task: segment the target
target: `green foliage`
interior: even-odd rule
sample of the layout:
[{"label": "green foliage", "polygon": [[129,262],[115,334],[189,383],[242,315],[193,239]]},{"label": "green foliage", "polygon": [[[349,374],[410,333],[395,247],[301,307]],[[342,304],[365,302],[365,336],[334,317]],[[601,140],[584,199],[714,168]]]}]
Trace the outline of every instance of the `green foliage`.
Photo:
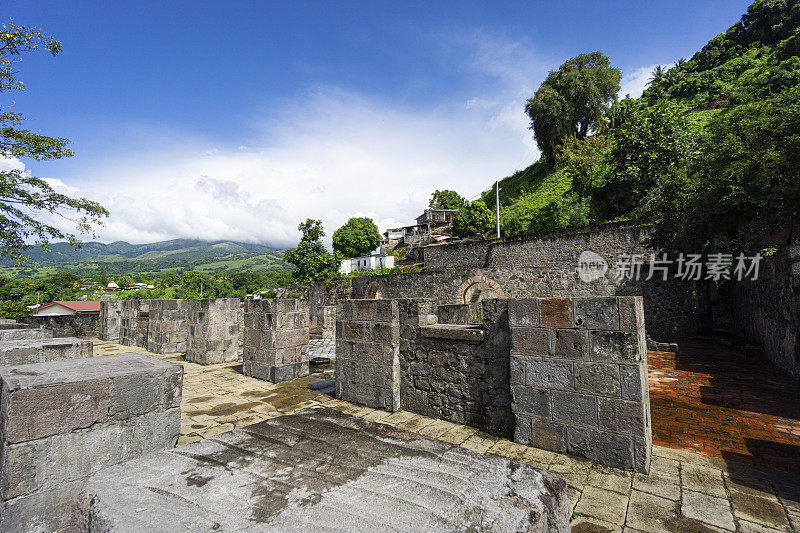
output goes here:
[{"label": "green foliage", "polygon": [[574,137],[567,137],[557,149],[555,157],[555,168],[561,171],[564,177],[570,180],[572,190],[581,197],[591,197],[597,188],[602,185],[612,166],[611,153],[613,146],[613,141],[609,136],[599,135],[594,135],[581,139]]},{"label": "green foliage", "polygon": [[372,219],[364,217],[351,218],[342,226],[333,233],[332,238],[333,249],[347,258],[359,257],[368,255],[379,246],[382,240],[377,228]]},{"label": "green foliage", "polygon": [[600,128],[609,104],[615,100],[620,87],[621,74],[619,70],[610,66],[610,60],[599,51],[579,55],[563,63],[558,71],[551,71],[532,98],[528,100],[525,109],[530,118],[537,143],[546,161],[552,164],[557,146],[566,138],[570,136],[584,138],[592,131]]},{"label": "green foliage", "polygon": [[17,301],[0,301],[0,316],[8,318],[16,318],[30,316],[32,312],[25,303]]},{"label": "green foliage", "polygon": [[[44,212],[56,213],[74,222],[79,233],[91,233],[93,226],[99,224],[108,213],[99,203],[82,198],[73,198],[56,192],[47,182],[24,171],[13,169],[0,171],[0,255],[9,256],[19,260],[25,259],[20,251],[30,247],[28,241],[33,240],[44,248],[52,239],[66,239],[74,246],[80,246],[77,236],[42,222],[38,214]],[[68,139],[39,135],[19,127],[24,119],[18,112],[7,111],[7,106],[0,105],[0,156],[11,158],[28,158],[38,161],[68,157],[74,154],[67,147]],[[21,91],[25,89],[23,82],[17,78],[12,66],[24,54],[42,48],[56,56],[61,50],[60,41],[45,35],[40,31],[9,23],[0,29],[0,93],[16,90]]]},{"label": "green foliage", "polygon": [[440,209],[459,209],[466,205],[466,200],[455,191],[453,190],[436,190],[432,195],[429,204],[429,208]]},{"label": "green foliage", "polygon": [[462,206],[453,218],[453,232],[456,236],[465,237],[480,235],[486,235],[496,231],[496,226],[495,215],[487,207],[484,201],[480,198],[468,204]]},{"label": "green foliage", "polygon": [[294,280],[302,284],[309,284],[317,282],[329,282],[338,275],[338,270],[341,263],[341,256],[337,251],[332,255],[325,248],[321,240],[324,235],[321,221],[308,219],[299,224],[298,228],[302,234],[301,240],[297,247],[287,250],[284,255],[284,261],[295,266],[292,275]]},{"label": "green foliage", "polygon": [[715,238],[735,238],[741,229],[760,219],[794,216],[800,208],[800,86],[773,98],[743,105],[720,113],[707,127],[708,133],[702,140],[697,158],[689,168],[691,180],[687,187],[666,191],[662,202],[664,213],[654,240],[657,245],[668,248],[700,249]]}]

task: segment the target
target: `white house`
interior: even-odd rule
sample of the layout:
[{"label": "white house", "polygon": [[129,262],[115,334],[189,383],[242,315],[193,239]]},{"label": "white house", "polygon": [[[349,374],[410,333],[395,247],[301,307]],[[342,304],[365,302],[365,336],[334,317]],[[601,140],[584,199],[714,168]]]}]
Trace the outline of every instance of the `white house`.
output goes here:
[{"label": "white house", "polygon": [[345,276],[354,271],[361,270],[367,270],[383,268],[394,268],[394,256],[390,255],[372,255],[370,256],[366,256],[343,260],[339,270]]}]

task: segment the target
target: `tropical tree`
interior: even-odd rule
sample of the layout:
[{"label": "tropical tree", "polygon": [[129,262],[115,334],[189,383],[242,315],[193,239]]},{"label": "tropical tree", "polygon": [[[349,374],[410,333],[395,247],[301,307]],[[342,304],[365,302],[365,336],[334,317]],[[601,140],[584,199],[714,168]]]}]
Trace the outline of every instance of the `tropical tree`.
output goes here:
[{"label": "tropical tree", "polygon": [[525,109],[531,120],[531,126],[538,145],[546,160],[552,165],[556,148],[565,137],[572,136],[583,138],[600,127],[610,104],[615,101],[620,85],[621,74],[619,70],[610,66],[609,58],[598,51],[579,55],[563,63],[558,71],[551,71],[532,98],[528,100]]},{"label": "tropical tree", "polygon": [[484,201],[479,198],[469,204],[462,206],[453,218],[453,232],[456,236],[465,237],[479,235],[485,235],[495,231],[496,226],[494,214],[487,207]]},{"label": "tropical tree", "polygon": [[334,232],[332,236],[332,242],[334,251],[341,253],[344,257],[350,258],[368,255],[380,245],[381,237],[375,224],[370,218],[362,217],[354,217]]},{"label": "tropical tree", "polygon": [[458,209],[466,205],[466,200],[455,191],[453,190],[436,190],[432,195],[429,204],[429,208],[440,209]]},{"label": "tropical tree", "polygon": [[284,261],[294,265],[292,276],[296,282],[307,284],[318,282],[328,282],[338,275],[338,271],[341,261],[341,256],[337,251],[332,255],[325,248],[322,242],[324,231],[320,220],[309,219],[299,224],[298,228],[303,235],[297,247],[287,250],[284,255]]},{"label": "tropical tree", "polygon": [[[74,233],[66,232],[43,221],[40,215],[47,212],[56,214],[74,223],[78,233],[91,233],[93,225],[100,224],[108,213],[99,203],[58,193],[43,179],[32,176],[29,172],[18,169],[0,170],[0,255],[24,259],[21,251],[28,248],[31,240],[44,247],[53,239],[66,239],[75,246],[81,245]],[[65,138],[44,136],[19,127],[23,121],[23,116],[17,112],[8,110],[8,105],[0,104],[0,156],[6,158],[27,158],[37,161],[56,159],[72,156],[73,152],[67,148],[69,141]],[[13,66],[21,55],[41,48],[55,56],[62,50],[61,43],[38,30],[7,23],[0,29],[0,93],[25,90],[24,84],[16,75]]]}]

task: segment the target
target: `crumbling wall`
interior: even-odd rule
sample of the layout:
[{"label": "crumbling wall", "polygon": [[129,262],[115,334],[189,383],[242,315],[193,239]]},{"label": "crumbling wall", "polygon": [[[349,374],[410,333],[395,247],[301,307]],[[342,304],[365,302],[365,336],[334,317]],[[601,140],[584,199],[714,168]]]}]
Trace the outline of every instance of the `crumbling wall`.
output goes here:
[{"label": "crumbling wall", "polygon": [[102,340],[109,341],[116,341],[120,340],[120,335],[122,306],[123,302],[120,300],[106,300],[101,302],[101,308],[99,320],[99,336]]},{"label": "crumbling wall", "polygon": [[180,431],[180,407],[183,371],[181,366],[134,353],[74,360],[0,367],[1,395],[0,437],[2,441],[2,459],[0,463],[0,531],[63,531],[70,525],[72,506],[86,478],[103,468],[175,445]]},{"label": "crumbling wall", "polygon": [[147,341],[147,349],[151,352],[161,354],[185,352],[188,335],[188,316],[191,300],[185,299],[157,299],[150,301],[148,318]]},{"label": "crumbling wall", "polygon": [[643,308],[641,297],[617,298],[552,298],[509,301],[509,320],[511,335],[511,352],[510,367],[512,406],[516,419],[515,441],[558,452],[566,452],[617,467],[648,473],[652,446]]},{"label": "crumbling wall", "polygon": [[772,256],[761,261],[758,280],[749,279],[739,282],[734,282],[733,295],[733,321],[735,330],[751,342],[761,344],[765,357],[792,376],[800,377],[800,304],[800,246],[793,246],[780,250]]},{"label": "crumbling wall", "polygon": [[234,361],[238,360],[238,346],[241,333],[240,322],[241,304],[239,299],[231,298],[219,298],[217,299],[205,299],[189,300],[187,349],[185,355],[187,361],[207,365]]},{"label": "crumbling wall", "polygon": [[37,315],[19,318],[18,321],[24,323],[52,330],[55,337],[97,337],[100,332],[100,319],[99,314],[90,314],[60,315],[39,316]]},{"label": "crumbling wall", "polygon": [[308,354],[309,324],[307,300],[281,299],[246,300],[245,304],[244,321],[243,374],[276,383],[308,375],[309,371]]}]

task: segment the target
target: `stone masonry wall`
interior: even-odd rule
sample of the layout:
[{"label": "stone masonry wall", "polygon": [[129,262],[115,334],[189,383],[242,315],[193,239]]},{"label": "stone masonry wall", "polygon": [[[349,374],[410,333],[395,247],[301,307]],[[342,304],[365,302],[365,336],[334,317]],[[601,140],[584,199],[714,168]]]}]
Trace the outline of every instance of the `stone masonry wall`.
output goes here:
[{"label": "stone masonry wall", "polygon": [[352,294],[354,298],[367,298],[369,288],[379,287],[384,298],[391,299],[416,298],[434,298],[439,305],[457,304],[471,285],[485,279],[495,282],[502,291],[500,297],[514,299],[540,297],[643,296],[649,335],[671,336],[677,333],[689,333],[705,331],[711,329],[710,308],[706,284],[702,282],[693,282],[670,279],[666,281],[656,280],[631,280],[615,281],[606,277],[588,283],[581,281],[575,270],[577,258],[571,270],[559,269],[546,271],[523,268],[472,268],[465,270],[430,270],[414,273],[356,277],[352,279]]},{"label": "stone masonry wall", "polygon": [[510,365],[512,408],[516,417],[515,441],[558,452],[565,452],[608,465],[648,473],[652,448],[643,307],[641,297],[606,298],[552,298],[509,301],[509,321],[511,333],[511,358]]},{"label": "stone masonry wall", "polygon": [[0,435],[2,446],[0,461],[0,531],[64,531],[69,526],[72,506],[86,478],[103,468],[174,446],[180,432],[180,407],[183,371],[182,366],[136,354],[124,354],[66,361],[0,367],[1,396],[0,403]]},{"label": "stone masonry wall", "polygon": [[147,349],[151,352],[161,354],[174,353],[178,352],[182,353],[186,351],[188,332],[188,316],[191,300],[183,299],[157,299],[150,301],[147,334]]},{"label": "stone masonry wall", "polygon": [[102,340],[109,341],[118,341],[120,338],[120,334],[122,306],[123,302],[120,300],[107,300],[101,302],[100,320],[99,329],[99,335]]},{"label": "stone masonry wall", "polygon": [[239,323],[241,304],[239,299],[228,298],[190,300],[190,304],[188,316],[188,326],[187,349],[184,357],[188,361],[206,365],[235,361],[238,359],[238,346],[241,330]]},{"label": "stone masonry wall", "polygon": [[338,398],[383,410],[396,411],[400,408],[399,357],[400,329],[401,325],[398,302],[391,300],[344,300],[337,305],[336,346],[336,393]]},{"label": "stone masonry wall", "polygon": [[99,335],[100,329],[99,314],[77,314],[75,315],[34,316],[22,317],[18,319],[21,322],[52,330],[55,337],[95,337]]},{"label": "stone masonry wall", "polygon": [[482,302],[483,329],[480,335],[471,335],[472,331],[459,328],[438,328],[426,323],[432,320],[413,320],[422,308],[426,315],[433,306],[433,300],[399,300],[400,316],[403,324],[400,353],[400,404],[401,408],[428,416],[468,425],[508,438],[514,438],[514,418],[511,408],[509,369],[509,340],[507,314],[508,301],[494,299]]},{"label": "stone masonry wall", "polygon": [[50,339],[13,340],[0,342],[0,365],[15,365],[36,363],[68,359],[92,357],[93,345],[90,340],[71,337],[59,337]]},{"label": "stone masonry wall", "polygon": [[309,330],[308,302],[303,299],[275,299],[245,300],[244,323],[243,374],[276,383],[308,375],[309,371],[308,354]]},{"label": "stone masonry wall", "polygon": [[147,348],[147,344],[149,324],[149,318],[150,300],[146,299],[135,299],[133,300],[124,300],[122,304],[120,318],[120,344],[127,346],[135,346]]},{"label": "stone masonry wall", "polygon": [[800,377],[800,305],[800,246],[793,246],[781,250],[774,255],[761,261],[758,279],[735,282],[733,292],[733,320],[736,331],[752,342],[762,344],[765,357],[792,376]]}]

